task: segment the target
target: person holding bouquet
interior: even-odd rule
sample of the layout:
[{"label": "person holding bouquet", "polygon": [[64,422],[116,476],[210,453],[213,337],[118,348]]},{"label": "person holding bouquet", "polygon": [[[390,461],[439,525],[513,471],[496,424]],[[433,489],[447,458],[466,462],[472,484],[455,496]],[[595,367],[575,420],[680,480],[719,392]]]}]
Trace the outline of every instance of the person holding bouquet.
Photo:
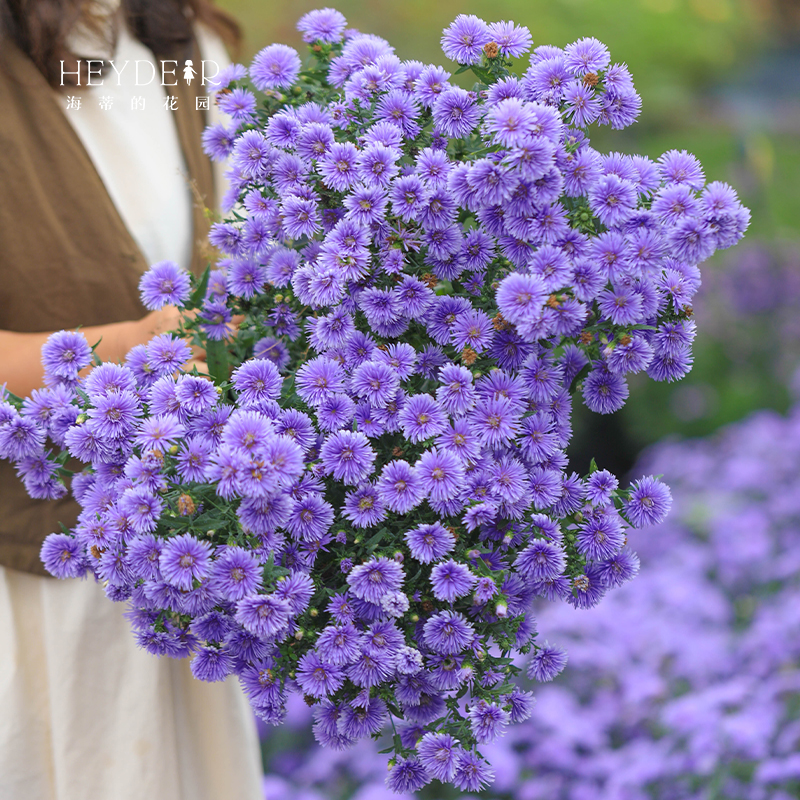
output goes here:
[{"label": "person holding bouquet", "polygon": [[[0,0],[0,273],[0,385],[18,396],[30,396],[28,413],[52,413],[43,393],[40,349],[52,331],[81,328],[103,360],[122,361],[133,347],[177,326],[179,312],[173,306],[147,314],[139,299],[138,281],[150,264],[167,260],[198,272],[204,263],[202,247],[208,228],[204,205],[213,206],[221,186],[200,146],[207,113],[199,80],[192,89],[169,72],[169,60],[228,63],[223,43],[235,44],[239,34],[237,23],[206,0]],[[61,582],[47,576],[38,558],[42,540],[61,525],[73,526],[80,508],[70,496],[34,501],[6,462],[0,468],[0,796],[6,800],[93,800],[97,798],[165,800],[253,800],[260,796],[260,764],[253,716],[235,681],[211,685],[192,680],[187,659],[155,658],[138,648],[123,614],[124,603],[108,603],[101,586],[92,581]],[[146,83],[148,64],[157,78]]]}]

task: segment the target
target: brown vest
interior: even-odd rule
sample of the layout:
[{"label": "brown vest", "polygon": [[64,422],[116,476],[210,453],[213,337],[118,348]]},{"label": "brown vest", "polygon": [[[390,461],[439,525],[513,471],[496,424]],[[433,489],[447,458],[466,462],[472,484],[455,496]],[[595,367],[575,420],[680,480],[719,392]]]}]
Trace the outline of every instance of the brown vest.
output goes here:
[{"label": "brown vest", "polygon": [[[15,45],[0,41],[0,68],[0,329],[21,332],[40,332],[140,319],[146,312],[139,300],[138,281],[149,265],[123,222],[80,139],[58,104],[67,101],[53,90],[30,60]],[[80,508],[70,497],[57,501],[30,500],[9,462],[0,462],[0,565],[45,576],[38,554],[43,540],[49,533],[60,530],[60,522],[72,528]],[[206,114],[195,109],[196,92],[181,81],[167,91],[178,98],[175,120],[189,175],[204,203],[194,202],[192,270],[201,270],[201,249],[209,227],[202,204],[214,207],[212,168],[200,145]]]}]

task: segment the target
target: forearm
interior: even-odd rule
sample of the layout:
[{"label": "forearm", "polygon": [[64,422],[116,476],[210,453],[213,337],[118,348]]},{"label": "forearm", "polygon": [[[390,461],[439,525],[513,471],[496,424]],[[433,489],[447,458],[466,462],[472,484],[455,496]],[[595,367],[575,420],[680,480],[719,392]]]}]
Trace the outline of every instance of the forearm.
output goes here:
[{"label": "forearm", "polygon": [[[43,385],[44,371],[41,360],[41,348],[52,332],[23,333],[0,330],[0,385],[5,383],[8,390],[18,396],[24,397]],[[173,307],[168,307],[137,320],[80,328],[90,345],[98,344],[95,351],[102,361],[122,361],[131,348],[138,344],[147,342],[151,337],[177,327],[178,311]]]}]

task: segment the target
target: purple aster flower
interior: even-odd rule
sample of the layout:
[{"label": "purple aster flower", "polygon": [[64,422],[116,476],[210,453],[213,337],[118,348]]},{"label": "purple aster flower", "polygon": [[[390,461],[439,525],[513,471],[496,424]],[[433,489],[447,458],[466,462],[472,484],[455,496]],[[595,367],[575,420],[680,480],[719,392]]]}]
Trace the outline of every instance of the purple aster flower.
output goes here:
[{"label": "purple aster flower", "polygon": [[300,255],[296,251],[283,248],[278,248],[271,253],[267,268],[267,279],[277,287],[282,288],[288,286],[292,277],[300,265]]},{"label": "purple aster flower", "polygon": [[236,546],[223,548],[222,554],[218,554],[211,567],[210,578],[213,589],[217,594],[230,601],[237,601],[258,591],[261,587],[261,569],[258,561],[252,553]]},{"label": "purple aster flower", "polygon": [[523,574],[531,580],[536,582],[552,580],[561,575],[566,565],[566,559],[563,549],[556,544],[541,540],[535,540],[519,553],[515,562],[515,567]]},{"label": "purple aster flower", "polygon": [[358,430],[368,437],[376,437],[385,432],[385,428],[375,417],[375,410],[367,401],[363,401],[356,406],[354,417],[357,431]]},{"label": "purple aster flower", "polygon": [[416,472],[421,482],[423,489],[432,501],[439,502],[452,499],[457,496],[462,487],[465,475],[463,464],[456,454],[434,448],[423,453],[416,465]]},{"label": "purple aster flower", "polygon": [[363,693],[357,699],[344,707],[343,712],[337,723],[339,731],[344,735],[356,739],[372,735],[380,732],[384,725],[388,716],[386,705],[383,701],[377,698],[369,699],[365,706],[360,703]]},{"label": "purple aster flower", "polygon": [[311,419],[304,413],[292,408],[283,411],[281,415],[274,423],[276,433],[289,438],[296,443],[304,451],[308,451],[316,440],[316,434]]},{"label": "purple aster flower", "polygon": [[328,531],[332,525],[334,516],[333,507],[318,494],[314,493],[293,502],[290,514],[286,523],[286,527],[295,538],[305,541],[319,541]]},{"label": "purple aster flower", "polygon": [[372,527],[386,518],[386,509],[375,487],[369,484],[364,484],[354,491],[346,494],[342,514],[345,518],[350,519],[354,527],[360,528],[367,527]]},{"label": "purple aster flower", "polygon": [[474,15],[459,14],[451,25],[444,30],[441,41],[443,51],[448,58],[461,64],[476,64],[480,62],[483,55],[485,45],[492,41],[492,35],[489,28],[485,22]]},{"label": "purple aster flower", "polygon": [[632,334],[625,343],[616,342],[612,349],[606,348],[604,354],[609,371],[621,374],[634,373],[646,369],[652,361],[654,351],[651,345],[642,335]]},{"label": "purple aster flower", "polygon": [[312,651],[302,656],[296,668],[296,680],[306,695],[319,698],[334,694],[344,683],[345,677],[341,669],[334,665],[322,660],[316,652]]},{"label": "purple aster flower", "polygon": [[409,396],[398,418],[405,436],[409,441],[417,443],[433,437],[444,432],[447,425],[447,418],[446,414],[431,395],[425,394]]},{"label": "purple aster flower", "polygon": [[584,402],[589,409],[598,413],[607,414],[617,411],[624,405],[629,393],[628,385],[623,377],[601,366],[592,370],[583,383],[583,392]]},{"label": "purple aster flower", "polygon": [[653,343],[658,353],[681,354],[691,345],[696,335],[696,325],[691,319],[672,322],[666,322],[660,325],[653,338]]},{"label": "purple aster flower", "polygon": [[433,593],[437,599],[445,602],[452,603],[458,598],[470,593],[477,579],[466,565],[460,563],[451,559],[446,562],[438,564],[433,568],[430,579]]},{"label": "purple aster flower", "polygon": [[511,21],[494,22],[489,25],[489,33],[491,40],[496,43],[501,54],[508,58],[518,58],[530,49],[533,43],[529,30],[524,26],[517,26]]},{"label": "purple aster flower", "polygon": [[440,370],[438,378],[443,385],[437,389],[436,398],[438,402],[448,414],[459,416],[463,415],[474,405],[476,398],[475,390],[472,384],[472,374],[466,367],[453,364],[447,364]]},{"label": "purple aster flower", "polygon": [[399,757],[390,769],[385,781],[387,788],[396,793],[406,793],[415,792],[429,783],[431,779],[426,769],[420,761],[415,758],[405,758]]},{"label": "purple aster flower", "polygon": [[[249,178],[259,178],[264,176],[274,162],[277,152],[262,134],[258,131],[246,131],[236,140],[231,153],[231,158],[240,170],[243,176]],[[213,241],[225,252],[234,255],[239,254],[243,248],[243,232],[236,225],[216,225],[212,227],[213,235]]]},{"label": "purple aster flower", "polygon": [[236,138],[236,132],[219,123],[205,129],[202,135],[202,143],[204,152],[214,161],[224,161],[231,155]]},{"label": "purple aster flower", "polygon": [[316,642],[316,649],[322,659],[329,663],[336,665],[347,665],[356,660],[361,651],[361,643],[362,635],[352,623],[348,622],[342,625],[334,625],[326,627],[319,635]]},{"label": "purple aster flower", "polygon": [[235,618],[246,630],[263,639],[271,639],[277,637],[287,628],[290,617],[290,605],[288,601],[274,595],[266,595],[254,594],[237,602]]},{"label": "purple aster flower", "polygon": [[82,577],[89,567],[87,558],[80,543],[72,536],[61,533],[57,534],[53,533],[47,536],[42,545],[40,552],[40,559],[49,573],[60,579]]},{"label": "purple aster flower", "polygon": [[132,529],[137,533],[149,533],[155,530],[162,511],[162,503],[160,499],[144,487],[133,487],[125,490],[119,502],[120,509],[129,519]]},{"label": "purple aster flower", "polygon": [[451,138],[462,138],[471,133],[478,123],[480,113],[479,108],[468,92],[458,87],[450,87],[436,98],[432,111],[437,131]]},{"label": "purple aster flower", "polygon": [[335,190],[341,192],[351,188],[359,178],[357,166],[358,152],[355,146],[348,142],[334,142],[327,153],[318,161],[317,169],[325,185]]},{"label": "purple aster flower", "polygon": [[209,242],[228,256],[239,256],[243,254],[242,230],[238,225],[231,223],[214,223],[211,227],[209,234]]},{"label": "purple aster flower", "polygon": [[[529,126],[531,119],[529,108],[525,102],[517,98],[506,98],[490,108],[486,118],[486,129],[494,135],[494,139],[504,147],[509,148],[523,144],[530,136]],[[514,187],[507,184],[506,198]],[[486,198],[488,202],[492,202],[490,198]],[[477,177],[473,175],[473,180]]]},{"label": "purple aster flower", "polygon": [[610,558],[620,550],[625,541],[625,537],[618,521],[611,515],[600,514],[589,517],[579,530],[576,537],[576,548],[580,554],[593,561],[598,561]]},{"label": "purple aster flower", "polygon": [[226,650],[210,646],[203,646],[198,649],[191,663],[191,673],[197,680],[212,682],[222,681],[229,675],[233,673],[235,664],[234,660]]},{"label": "purple aster flower", "polygon": [[401,381],[405,380],[414,375],[416,359],[416,352],[412,346],[406,343],[398,343],[389,345],[375,352],[375,360],[384,362],[394,369]]},{"label": "purple aster flower", "polygon": [[472,305],[466,298],[443,296],[437,296],[433,301],[426,316],[426,320],[428,332],[435,341],[441,344],[450,344],[452,327],[461,315],[465,314],[472,310]]},{"label": "purple aster flower", "polygon": [[591,564],[584,568],[584,573],[572,579],[572,592],[566,598],[568,602],[576,608],[586,609],[596,606],[602,598],[609,587],[605,580],[603,568],[596,564]]},{"label": "purple aster flower", "polygon": [[599,564],[601,577],[609,587],[617,587],[630,580],[638,573],[640,564],[638,556],[627,548],[623,548],[621,551]]},{"label": "purple aster flower", "polygon": [[159,563],[161,573],[165,580],[177,588],[184,590],[188,590],[192,588],[194,580],[202,580],[208,576],[212,547],[208,542],[201,542],[189,534],[183,534],[168,540],[165,544],[160,556]]},{"label": "purple aster flower", "polygon": [[589,190],[588,194],[589,204],[592,211],[606,227],[619,226],[631,216],[639,199],[635,187],[630,181],[624,180],[613,174],[608,174],[599,179]]},{"label": "purple aster flower", "polygon": [[665,185],[652,200],[651,211],[668,225],[674,225],[684,218],[696,216],[700,207],[700,203],[697,199],[693,190],[687,185],[683,183]]},{"label": "purple aster flower", "polygon": [[438,96],[449,87],[448,79],[452,75],[442,67],[434,65],[429,65],[424,68],[415,82],[414,89],[416,98],[426,107],[431,107]]},{"label": "purple aster flower", "polygon": [[327,397],[333,394],[343,393],[344,387],[344,370],[339,363],[325,357],[320,356],[305,363],[296,373],[295,384],[298,395],[306,402],[312,405],[318,405]]},{"label": "purple aster flower", "polygon": [[334,433],[327,437],[320,451],[320,458],[322,462],[324,473],[332,475],[336,480],[340,480],[349,485],[356,485],[367,478],[371,474],[376,455],[364,433],[343,430]]},{"label": "purple aster flower", "polygon": [[433,345],[428,345],[422,349],[418,356],[417,369],[418,373],[429,379],[435,378],[439,370],[447,361],[447,359],[442,349]]},{"label": "purple aster flower", "polygon": [[453,346],[459,350],[469,347],[480,354],[491,345],[495,332],[491,318],[483,312],[478,310],[472,310],[458,318],[452,327],[451,332]]},{"label": "purple aster flower", "polygon": [[161,578],[159,567],[160,557],[164,544],[163,540],[148,533],[136,535],[128,542],[127,551],[129,566],[132,575],[145,580],[153,580]]},{"label": "purple aster flower", "polygon": [[705,178],[702,168],[697,158],[686,151],[670,150],[662,155],[658,160],[659,170],[664,181],[668,184],[685,184],[690,188],[698,191],[703,189]]},{"label": "purple aster flower", "polygon": [[372,603],[380,603],[381,598],[387,593],[400,591],[403,583],[404,575],[402,567],[395,561],[382,557],[376,558],[357,566],[347,575],[347,582],[353,595],[357,598]]},{"label": "purple aster flower", "polygon": [[373,654],[362,653],[355,662],[348,667],[347,674],[351,681],[358,686],[369,688],[376,686],[387,680],[394,671],[394,659],[392,654]]},{"label": "purple aster flower", "polygon": [[398,173],[399,169],[396,163],[399,154],[395,149],[379,143],[373,143],[359,153],[357,161],[357,168],[360,179],[369,187],[387,187]]},{"label": "purple aster flower", "polygon": [[343,750],[353,745],[355,741],[339,733],[337,723],[341,713],[340,707],[326,701],[315,706],[313,731],[315,738],[320,744],[335,750]]},{"label": "purple aster flower", "polygon": [[188,375],[182,375],[175,384],[174,397],[179,406],[192,415],[200,415],[211,409],[217,403],[218,397],[213,381],[205,378]]},{"label": "purple aster flower", "polygon": [[467,751],[460,748],[456,758],[456,767],[453,779],[454,785],[462,791],[478,792],[494,781],[494,773],[487,761],[473,751]]},{"label": "purple aster flower", "polygon": [[370,361],[361,365],[355,369],[351,377],[351,390],[357,397],[367,400],[374,408],[385,408],[394,397],[398,389],[400,381],[395,371],[386,363]]},{"label": "purple aster flower", "polygon": [[374,408],[374,418],[383,427],[386,432],[396,432],[400,430],[398,416],[405,402],[405,394],[402,390],[398,390],[389,400],[384,407]]},{"label": "purple aster flower", "polygon": [[389,194],[393,211],[399,218],[405,222],[417,219],[428,201],[428,190],[419,177],[413,174],[399,177],[391,186]]},{"label": "purple aster flower", "polygon": [[297,145],[297,152],[300,157],[306,159],[318,159],[326,154],[335,140],[334,134],[330,126],[324,123],[318,122],[313,122],[303,126]]},{"label": "purple aster flower", "polygon": [[384,221],[387,200],[387,196],[382,188],[374,186],[358,186],[345,199],[343,205],[348,211],[348,218],[353,219],[362,224],[367,225]]},{"label": "purple aster flower", "polygon": [[523,452],[534,464],[540,463],[553,454],[558,447],[558,438],[553,432],[553,426],[549,416],[543,413],[537,413],[523,419],[521,432],[518,439]]},{"label": "purple aster flower", "polygon": [[602,166],[599,154],[590,147],[586,147],[571,155],[563,168],[563,173],[565,181],[565,195],[572,197],[579,197],[588,193],[600,178],[602,174]]},{"label": "purple aster flower", "polygon": [[680,221],[670,232],[668,237],[669,249],[674,257],[691,264],[697,264],[705,260],[713,254],[715,247],[715,234],[712,228],[703,220],[696,218],[687,218]]},{"label": "purple aster flower", "polygon": [[605,318],[611,320],[615,325],[630,326],[641,321],[642,313],[642,297],[631,287],[623,285],[602,291],[597,300],[599,309]]},{"label": "purple aster flower", "polygon": [[599,117],[601,110],[601,103],[591,88],[580,82],[573,82],[568,85],[564,92],[564,101],[567,106],[567,112],[571,119],[572,124],[578,127],[586,127]]},{"label": "purple aster flower", "polygon": [[183,306],[189,296],[191,287],[189,273],[179,267],[174,261],[162,261],[153,265],[140,279],[139,288],[142,301],[146,308],[151,310],[160,308],[168,304]]},{"label": "purple aster flower", "polygon": [[580,77],[588,73],[597,73],[607,69],[610,63],[610,55],[607,47],[596,39],[592,37],[587,37],[565,46],[565,67],[573,74]]},{"label": "purple aster flower", "polygon": [[274,337],[265,337],[256,342],[254,346],[253,354],[255,358],[270,361],[277,367],[279,371],[285,369],[288,365],[290,361],[290,356],[288,348],[284,342]]},{"label": "purple aster flower", "polygon": [[400,514],[406,514],[420,503],[424,496],[422,485],[413,468],[406,461],[391,461],[384,467],[377,483],[377,487],[381,500],[390,510]]},{"label": "purple aster flower", "polygon": [[300,57],[294,49],[282,44],[273,44],[261,50],[255,57],[249,68],[250,77],[257,89],[263,91],[267,89],[286,88],[292,85],[298,77],[301,67]]},{"label": "purple aster flower", "polygon": [[647,368],[647,375],[657,381],[664,381],[671,382],[682,378],[692,369],[693,359],[691,350],[688,346],[682,349],[670,351],[660,351],[656,353]]},{"label": "purple aster flower", "polygon": [[631,487],[630,497],[625,503],[624,507],[627,518],[633,527],[640,528],[660,523],[665,519],[672,505],[672,499],[669,487],[653,476],[646,476],[634,482]]},{"label": "purple aster flower", "polygon": [[289,238],[298,239],[304,236],[311,237],[320,230],[320,222],[316,201],[294,195],[290,196],[284,199],[281,205],[282,223],[283,229]]},{"label": "purple aster flower", "polygon": [[167,333],[152,338],[147,345],[147,361],[158,376],[168,375],[180,369],[192,356],[192,352],[185,340]]},{"label": "purple aster flower", "polygon": [[280,396],[282,380],[277,368],[270,360],[253,359],[244,363],[233,372],[232,379],[237,395],[239,404],[243,408],[251,407],[256,408],[266,400],[275,400]]},{"label": "purple aster flower", "polygon": [[354,417],[356,407],[352,400],[346,394],[334,394],[324,400],[317,409],[317,417],[320,428],[327,431],[335,431],[350,425]]},{"label": "purple aster flower", "polygon": [[490,703],[484,700],[478,700],[469,708],[468,717],[474,738],[479,743],[486,743],[491,742],[503,735],[509,720],[509,714],[496,703]]},{"label": "purple aster flower", "polygon": [[469,421],[474,427],[482,441],[490,447],[498,446],[515,437],[519,431],[520,412],[516,404],[506,397],[501,396],[480,399],[467,417]]},{"label": "purple aster flower", "polygon": [[606,470],[600,470],[591,474],[586,483],[586,497],[594,506],[605,506],[610,502],[613,494],[619,486],[619,482],[613,474]]},{"label": "purple aster flower", "polygon": [[95,398],[95,406],[89,409],[88,414],[97,433],[102,438],[117,441],[130,435],[142,414],[139,398],[132,391],[124,390]]},{"label": "purple aster flower", "polygon": [[242,88],[236,88],[229,92],[221,92],[218,96],[217,103],[221,112],[231,117],[236,123],[243,124],[255,121],[256,101],[255,96],[247,90]]},{"label": "purple aster flower", "polygon": [[442,611],[428,619],[423,626],[423,633],[426,644],[435,652],[444,655],[454,655],[463,651],[472,642],[474,635],[474,629],[462,614],[452,611]]},{"label": "purple aster flower", "polygon": [[497,306],[504,318],[513,323],[537,319],[541,314],[542,305],[548,294],[541,277],[526,275],[514,272],[509,275],[501,281],[496,293]]},{"label": "purple aster flower", "polygon": [[459,742],[448,734],[426,732],[416,747],[419,759],[431,777],[443,782],[452,781],[456,768],[456,759]]},{"label": "purple aster flower", "polygon": [[69,381],[76,381],[80,371],[91,363],[92,351],[82,333],[62,330],[51,335],[42,347],[41,356],[46,375]]},{"label": "purple aster flower", "polygon": [[355,610],[353,601],[348,592],[344,594],[334,594],[329,601],[327,609],[331,616],[338,624],[343,625],[352,622],[355,617]]},{"label": "purple aster flower", "polygon": [[415,172],[428,188],[434,191],[447,187],[449,173],[453,166],[445,151],[434,149],[429,147],[421,150],[417,157]]},{"label": "purple aster flower", "polygon": [[537,648],[528,665],[527,675],[530,679],[545,682],[552,681],[565,667],[568,659],[566,651],[560,648],[553,646],[546,642],[541,646]]},{"label": "purple aster flower", "polygon": [[410,94],[403,89],[393,89],[381,98],[377,105],[376,118],[385,120],[399,127],[410,139],[418,135],[420,128],[416,120],[419,116],[420,110],[418,101]]},{"label": "purple aster flower", "polygon": [[331,8],[324,8],[310,11],[301,17],[296,26],[302,34],[303,41],[309,43],[319,42],[332,43],[340,41],[345,30],[346,24],[346,19],[340,12]]}]

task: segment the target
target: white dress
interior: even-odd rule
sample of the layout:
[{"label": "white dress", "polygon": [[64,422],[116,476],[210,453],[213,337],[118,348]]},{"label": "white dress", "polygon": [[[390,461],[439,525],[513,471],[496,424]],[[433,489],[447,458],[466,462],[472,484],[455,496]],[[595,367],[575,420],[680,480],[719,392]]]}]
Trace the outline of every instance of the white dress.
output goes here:
[{"label": "white dress", "polygon": [[[0,567],[0,800],[258,800],[261,796],[261,767],[254,718],[235,678],[211,685],[192,678],[187,661],[155,657],[138,648],[123,613],[126,604],[112,603],[93,579],[58,581]],[[181,150],[171,113],[163,108],[167,90],[160,86],[133,86],[122,82],[69,93],[81,97],[81,110],[66,110],[130,232],[150,263],[169,258],[187,266],[191,255],[191,199]],[[153,59],[152,54],[123,30],[115,56],[119,59]],[[206,58],[227,59],[221,44],[207,33],[198,35]],[[145,113],[131,110],[131,95],[145,96]],[[99,106],[99,97],[113,97],[105,110]]]}]

